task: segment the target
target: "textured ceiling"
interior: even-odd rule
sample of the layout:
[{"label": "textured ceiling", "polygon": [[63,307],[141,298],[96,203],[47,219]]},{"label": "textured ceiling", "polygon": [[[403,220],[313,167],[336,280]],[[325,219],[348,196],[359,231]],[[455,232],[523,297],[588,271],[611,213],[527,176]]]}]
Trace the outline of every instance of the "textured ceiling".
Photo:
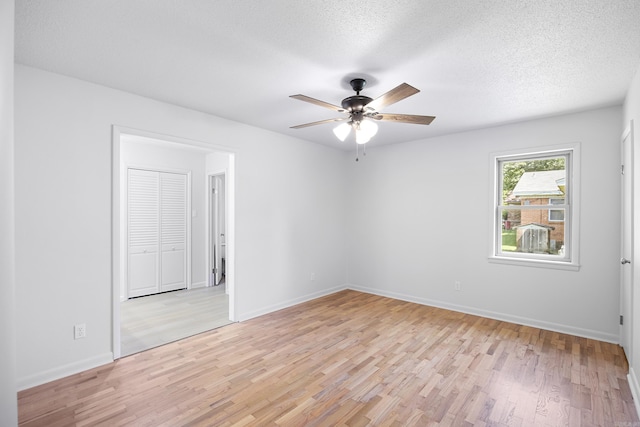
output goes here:
[{"label": "textured ceiling", "polygon": [[21,0],[16,2],[16,62],[89,81],[326,145],[351,149],[356,144],[338,143],[329,124],[290,130],[289,126],[337,117],[341,114],[288,97],[293,94],[303,94],[335,104],[353,93],[347,82],[354,77],[364,77],[369,81],[362,94],[374,98],[405,81],[422,91],[381,111],[437,116],[430,126],[383,122],[370,145],[390,144],[550,115],[621,103],[640,61],[640,0],[426,0],[406,1],[392,0],[359,2],[339,0],[214,0]]}]

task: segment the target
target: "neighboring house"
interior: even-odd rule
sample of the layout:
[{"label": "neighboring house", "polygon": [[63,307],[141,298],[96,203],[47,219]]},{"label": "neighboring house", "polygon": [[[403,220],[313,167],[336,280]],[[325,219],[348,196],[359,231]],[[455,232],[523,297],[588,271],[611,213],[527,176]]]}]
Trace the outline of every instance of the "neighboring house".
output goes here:
[{"label": "neighboring house", "polygon": [[549,205],[564,204],[565,190],[565,170],[524,172],[511,194],[512,203],[527,206],[534,205],[545,206],[545,209],[523,209],[520,213],[520,225],[516,227],[517,232],[516,236],[519,251],[528,252],[546,252],[557,253],[564,244],[564,209],[548,209]]}]

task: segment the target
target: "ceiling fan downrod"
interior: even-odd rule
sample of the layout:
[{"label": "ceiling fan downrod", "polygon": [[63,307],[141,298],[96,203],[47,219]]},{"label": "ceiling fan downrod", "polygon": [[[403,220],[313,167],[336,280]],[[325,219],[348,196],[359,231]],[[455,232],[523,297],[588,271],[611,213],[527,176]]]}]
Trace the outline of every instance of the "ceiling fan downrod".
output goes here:
[{"label": "ceiling fan downrod", "polygon": [[361,78],[355,78],[350,81],[350,84],[353,90],[357,92],[356,93],[358,96],[360,92],[363,89],[366,84],[366,80]]}]

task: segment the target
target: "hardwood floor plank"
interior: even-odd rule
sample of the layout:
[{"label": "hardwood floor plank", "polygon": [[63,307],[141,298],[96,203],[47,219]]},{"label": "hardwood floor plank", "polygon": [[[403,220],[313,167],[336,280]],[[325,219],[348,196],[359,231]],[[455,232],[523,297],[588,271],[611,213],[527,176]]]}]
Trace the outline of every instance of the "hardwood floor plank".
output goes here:
[{"label": "hardwood floor plank", "polygon": [[21,426],[113,425],[134,426],[365,426],[603,426],[640,424],[626,378],[628,366],[620,346],[352,291],[343,291],[254,319],[204,333],[120,359],[112,364],[19,392],[19,420]]}]

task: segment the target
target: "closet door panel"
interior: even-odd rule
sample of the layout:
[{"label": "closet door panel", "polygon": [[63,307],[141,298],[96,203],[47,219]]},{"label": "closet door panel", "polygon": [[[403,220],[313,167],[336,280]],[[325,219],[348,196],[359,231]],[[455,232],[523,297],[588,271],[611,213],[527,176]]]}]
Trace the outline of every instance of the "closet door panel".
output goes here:
[{"label": "closet door panel", "polygon": [[161,199],[160,203],[161,215],[161,280],[160,287],[161,291],[173,290],[186,288],[186,268],[187,216],[187,176],[182,174],[166,173],[160,173],[161,189]]},{"label": "closet door panel", "polygon": [[159,227],[160,185],[159,172],[133,169],[128,169],[128,278],[127,285],[129,298],[159,292],[159,252],[160,236]]},{"label": "closet door panel", "polygon": [[135,249],[130,252],[129,261],[129,297],[134,297],[152,294],[158,292],[158,258],[159,254],[156,250],[150,251],[146,251]]},{"label": "closet door panel", "polygon": [[183,250],[176,249],[171,251],[163,251],[161,263],[162,267],[162,277],[161,290],[166,291],[186,288],[184,261],[185,261],[185,251]]}]

